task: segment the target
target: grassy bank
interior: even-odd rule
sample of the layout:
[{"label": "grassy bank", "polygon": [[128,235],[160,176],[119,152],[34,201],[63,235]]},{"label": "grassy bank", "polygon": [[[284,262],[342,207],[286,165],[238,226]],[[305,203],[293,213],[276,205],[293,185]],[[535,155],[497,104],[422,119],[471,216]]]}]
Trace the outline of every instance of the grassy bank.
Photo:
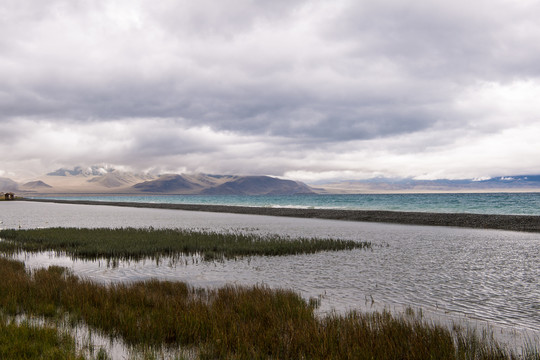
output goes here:
[{"label": "grassy bank", "polygon": [[[264,286],[246,287],[230,286],[215,290],[192,288],[183,283],[156,281],[130,284],[102,285],[79,279],[58,267],[27,272],[22,262],[0,258],[0,309],[9,314],[31,314],[52,317],[64,316],[67,312],[73,322],[82,321],[109,336],[122,338],[126,343],[136,346],[146,345],[151,346],[196,347],[201,359],[261,359],[265,358],[282,359],[513,359],[518,357],[491,341],[457,328],[453,330],[426,322],[412,311],[401,316],[394,316],[387,312],[368,314],[353,312],[343,315],[333,314],[321,318],[314,314],[315,301],[306,301],[292,291],[270,289]],[[524,359],[540,359],[539,351],[530,351],[524,355]]]},{"label": "grassy bank", "polygon": [[272,256],[311,253],[322,251],[348,250],[356,248],[370,248],[371,244],[366,242],[310,238],[291,238],[274,235],[263,236],[254,234],[234,233],[226,233],[177,229],[147,229],[123,228],[113,229],[107,228],[91,229],[69,228],[47,228],[45,229],[17,230],[0,230],[0,238],[7,240],[0,243],[0,252],[6,253],[20,251],[37,252],[51,250],[65,253],[76,258],[89,259],[103,258],[116,259],[131,259],[154,258],[164,256],[171,256],[200,254],[206,259],[232,258],[245,256],[266,255]]}]

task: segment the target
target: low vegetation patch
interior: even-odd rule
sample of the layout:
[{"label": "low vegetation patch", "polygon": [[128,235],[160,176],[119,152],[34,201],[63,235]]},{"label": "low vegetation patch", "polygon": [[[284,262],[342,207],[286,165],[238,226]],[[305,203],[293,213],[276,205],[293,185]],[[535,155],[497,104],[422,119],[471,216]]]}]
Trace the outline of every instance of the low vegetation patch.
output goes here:
[{"label": "low vegetation patch", "polygon": [[27,272],[22,262],[0,257],[0,310],[13,315],[22,313],[50,317],[63,317],[67,312],[73,322],[82,321],[110,337],[117,337],[134,346],[151,346],[194,347],[198,349],[197,356],[202,359],[463,359],[540,359],[539,351],[531,350],[518,356],[491,341],[487,341],[473,333],[428,323],[412,311],[400,316],[394,316],[388,312],[367,314],[352,311],[345,315],[333,314],[322,317],[315,315],[315,301],[306,301],[294,292],[261,286],[247,287],[228,286],[214,290],[192,288],[184,283],[155,281],[126,284],[102,285],[81,279],[68,273],[63,268],[55,267]]},{"label": "low vegetation patch", "polygon": [[6,253],[19,251],[38,252],[50,250],[65,253],[76,258],[89,259],[105,258],[138,260],[144,258],[157,258],[163,256],[171,256],[200,254],[206,259],[220,259],[259,255],[267,255],[271,256],[310,253],[322,251],[348,250],[356,248],[368,248],[372,245],[368,242],[310,238],[290,238],[277,235],[269,235],[265,236],[238,232],[227,232],[227,233],[178,229],[99,228],[95,229],[67,228],[46,228],[44,229],[18,230],[0,230],[0,238],[5,239],[0,244],[0,252]]},{"label": "low vegetation patch", "polygon": [[59,333],[57,329],[53,327],[46,327],[33,325],[26,322],[18,324],[12,322],[8,322],[0,316],[0,359],[32,359],[55,360],[84,360],[83,356],[77,354],[74,341],[69,335]]}]

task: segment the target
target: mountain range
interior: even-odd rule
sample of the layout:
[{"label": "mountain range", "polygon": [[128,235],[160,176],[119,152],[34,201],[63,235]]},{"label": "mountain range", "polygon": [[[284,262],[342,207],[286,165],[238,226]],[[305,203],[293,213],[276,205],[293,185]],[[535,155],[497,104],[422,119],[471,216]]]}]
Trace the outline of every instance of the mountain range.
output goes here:
[{"label": "mountain range", "polygon": [[518,176],[504,176],[481,179],[468,179],[450,180],[446,179],[428,180],[419,180],[408,178],[403,179],[387,178],[375,178],[364,180],[341,181],[330,183],[326,183],[315,185],[310,185],[320,188],[318,192],[339,194],[340,193],[422,193],[437,192],[437,193],[448,192],[536,192],[540,191],[540,175],[520,175]]},{"label": "mountain range", "polygon": [[109,167],[92,166],[88,168],[76,167],[72,169],[62,168],[49,173],[29,182],[19,183],[7,178],[0,178],[0,192],[15,192],[28,195],[67,194],[197,194],[220,195],[277,195],[306,194],[313,193],[312,189],[304,183],[267,176],[212,175],[208,174],[164,174],[160,175],[138,174],[122,171]]},{"label": "mountain range", "polygon": [[70,169],[61,168],[27,182],[19,182],[0,176],[0,192],[13,192],[24,195],[73,194],[193,194],[214,195],[280,195],[303,194],[391,193],[462,192],[511,192],[540,191],[540,175],[504,176],[486,179],[444,180],[423,180],[379,178],[322,183],[307,185],[301,182],[265,176],[216,175],[206,174],[165,174],[157,175],[132,173],[105,166],[93,166],[86,168],[78,166]]}]

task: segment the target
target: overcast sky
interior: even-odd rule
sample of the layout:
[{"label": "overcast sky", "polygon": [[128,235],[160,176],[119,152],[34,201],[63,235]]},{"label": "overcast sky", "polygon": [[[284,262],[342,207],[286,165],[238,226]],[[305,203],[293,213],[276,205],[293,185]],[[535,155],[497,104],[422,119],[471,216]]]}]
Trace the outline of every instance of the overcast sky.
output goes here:
[{"label": "overcast sky", "polygon": [[65,166],[109,164],[131,171],[190,172],[273,175],[305,181],[370,178],[375,176],[454,179],[540,173],[540,0],[417,1],[309,0],[194,0],[1,0],[0,11],[0,176],[16,178],[33,177]]}]

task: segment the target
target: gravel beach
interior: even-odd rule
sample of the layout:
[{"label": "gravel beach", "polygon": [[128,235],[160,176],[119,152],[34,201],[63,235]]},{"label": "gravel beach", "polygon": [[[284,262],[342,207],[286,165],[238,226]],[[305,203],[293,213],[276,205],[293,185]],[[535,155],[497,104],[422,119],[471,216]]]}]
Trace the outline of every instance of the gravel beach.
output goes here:
[{"label": "gravel beach", "polygon": [[46,202],[91,205],[102,205],[128,207],[170,209],[192,211],[217,212],[258,215],[327,219],[350,221],[378,222],[416,225],[447,226],[487,229],[495,229],[532,232],[540,232],[540,216],[518,215],[492,215],[484,214],[450,213],[407,212],[362,210],[314,209],[290,208],[249,207],[237,206],[213,205],[183,204],[148,203],[123,202],[87,201],[79,200],[25,199],[25,201]]}]

